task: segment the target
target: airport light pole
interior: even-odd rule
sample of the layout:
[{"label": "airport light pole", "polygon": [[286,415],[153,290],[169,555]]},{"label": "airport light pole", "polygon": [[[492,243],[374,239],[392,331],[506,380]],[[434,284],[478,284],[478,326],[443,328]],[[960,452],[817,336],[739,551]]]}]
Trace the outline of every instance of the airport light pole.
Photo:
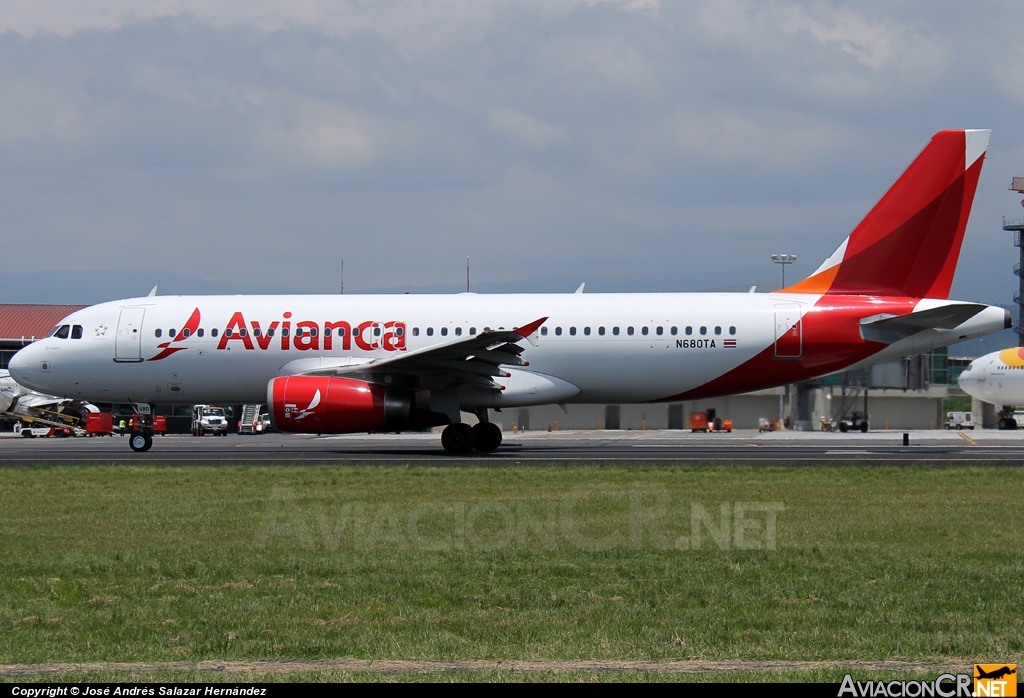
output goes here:
[{"label": "airport light pole", "polygon": [[789,254],[772,254],[771,258],[773,262],[782,266],[782,288],[785,288],[785,269],[787,264],[788,265],[796,262],[797,256]]}]

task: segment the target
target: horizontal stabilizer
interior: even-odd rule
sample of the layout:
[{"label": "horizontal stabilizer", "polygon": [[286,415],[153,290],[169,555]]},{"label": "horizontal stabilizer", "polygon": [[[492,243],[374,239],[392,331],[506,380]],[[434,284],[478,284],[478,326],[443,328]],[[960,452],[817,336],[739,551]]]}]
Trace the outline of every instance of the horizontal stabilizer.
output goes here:
[{"label": "horizontal stabilizer", "polygon": [[860,321],[861,335],[865,340],[886,343],[893,343],[929,329],[949,330],[955,328],[985,310],[987,306],[980,304],[952,304],[899,316],[883,314],[865,318]]}]

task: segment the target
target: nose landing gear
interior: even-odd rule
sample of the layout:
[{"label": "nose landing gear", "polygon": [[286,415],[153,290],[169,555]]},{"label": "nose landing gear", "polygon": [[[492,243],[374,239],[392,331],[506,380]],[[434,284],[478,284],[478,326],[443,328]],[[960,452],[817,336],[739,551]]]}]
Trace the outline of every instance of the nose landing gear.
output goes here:
[{"label": "nose landing gear", "polygon": [[132,450],[136,452],[143,452],[147,451],[152,447],[153,441],[153,424],[152,407],[147,403],[139,403],[134,406],[136,414],[133,419],[133,427],[132,433],[129,439],[129,445]]},{"label": "nose landing gear", "polygon": [[129,444],[132,450],[136,452],[143,452],[147,451],[151,448],[153,441],[152,435],[148,433],[134,432],[129,440]]}]

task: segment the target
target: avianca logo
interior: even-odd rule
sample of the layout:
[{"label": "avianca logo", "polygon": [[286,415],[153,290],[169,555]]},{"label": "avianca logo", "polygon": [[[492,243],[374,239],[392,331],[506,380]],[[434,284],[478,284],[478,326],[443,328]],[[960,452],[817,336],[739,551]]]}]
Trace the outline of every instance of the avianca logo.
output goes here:
[{"label": "avianca logo", "polygon": [[187,348],[183,346],[171,346],[183,341],[195,333],[199,326],[201,318],[200,311],[197,307],[193,312],[183,328],[171,339],[158,345],[160,352],[148,361],[154,361],[163,359]]},{"label": "avianca logo", "polygon": [[[284,351],[293,349],[299,351],[331,351],[337,348],[348,352],[354,346],[364,351],[404,351],[406,347],[406,323],[395,321],[381,322],[369,320],[355,325],[344,320],[320,322],[307,320],[293,321],[291,312],[283,312],[282,319],[268,322],[247,321],[241,312],[235,312],[220,336],[216,350],[228,350],[232,342],[240,343],[245,351],[268,350],[274,345]],[[200,310],[196,307],[183,328],[170,340],[157,345],[161,351],[148,361],[161,360],[187,348],[180,344],[197,333],[201,320]]]},{"label": "avianca logo", "polygon": [[335,341],[342,350],[351,350],[353,342],[357,348],[367,351],[382,349],[386,351],[404,351],[406,347],[406,326],[404,322],[391,321],[385,322],[367,321],[354,325],[344,320],[320,322],[308,320],[292,321],[292,312],[284,312],[281,320],[264,323],[254,320],[247,322],[241,312],[234,312],[218,343],[217,350],[226,350],[232,342],[240,343],[246,351],[267,350],[276,342],[281,350],[320,351],[331,351],[336,348]]}]

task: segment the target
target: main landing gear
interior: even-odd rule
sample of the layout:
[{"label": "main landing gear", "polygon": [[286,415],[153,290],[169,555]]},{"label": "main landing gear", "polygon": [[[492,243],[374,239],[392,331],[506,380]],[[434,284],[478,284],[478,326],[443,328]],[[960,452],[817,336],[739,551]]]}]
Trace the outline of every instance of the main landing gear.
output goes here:
[{"label": "main landing gear", "polygon": [[481,422],[473,426],[462,423],[452,423],[444,429],[441,436],[442,445],[448,453],[457,454],[465,454],[475,449],[480,452],[491,452],[497,449],[502,440],[502,434],[500,428],[495,424],[488,422]]}]

